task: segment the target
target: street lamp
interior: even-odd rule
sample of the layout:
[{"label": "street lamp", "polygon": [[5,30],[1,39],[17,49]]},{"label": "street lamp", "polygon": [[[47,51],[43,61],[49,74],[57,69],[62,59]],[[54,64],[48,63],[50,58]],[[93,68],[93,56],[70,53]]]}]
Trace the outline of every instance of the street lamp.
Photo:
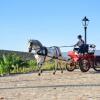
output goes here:
[{"label": "street lamp", "polygon": [[85,35],[85,45],[87,42],[87,33],[86,35],[87,31],[87,27],[89,22],[89,20],[86,16],[82,19],[82,23],[84,27]]}]

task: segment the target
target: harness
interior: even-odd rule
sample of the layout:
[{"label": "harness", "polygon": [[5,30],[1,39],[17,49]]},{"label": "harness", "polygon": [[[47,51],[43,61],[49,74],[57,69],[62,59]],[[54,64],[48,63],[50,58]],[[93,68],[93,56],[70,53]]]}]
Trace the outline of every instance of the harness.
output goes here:
[{"label": "harness", "polygon": [[47,56],[48,51],[46,47],[41,47],[37,53],[39,55]]},{"label": "harness", "polygon": [[44,56],[44,59],[43,64],[45,61],[46,57],[48,53],[48,51],[46,47],[41,47],[37,53],[39,55]]}]

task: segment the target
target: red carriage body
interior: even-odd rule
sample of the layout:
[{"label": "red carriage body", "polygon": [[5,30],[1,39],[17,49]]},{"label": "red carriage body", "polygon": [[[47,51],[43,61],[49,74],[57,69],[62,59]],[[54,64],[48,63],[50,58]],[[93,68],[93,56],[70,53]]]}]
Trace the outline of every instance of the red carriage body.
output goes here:
[{"label": "red carriage body", "polygon": [[[94,51],[95,51],[95,46],[91,46],[91,45],[89,47],[92,48],[92,50],[88,50],[88,52],[85,53],[79,53],[77,51],[69,51],[67,55],[72,59],[70,59],[71,60],[71,65],[70,66],[71,66],[71,70],[69,68],[68,71],[73,71],[75,67],[74,66],[71,66],[71,65],[74,65],[77,64],[78,62],[79,66],[82,72],[87,72],[91,67],[94,68],[96,71],[100,71],[100,68],[99,67],[100,67],[100,56],[99,57],[94,55]],[[97,66],[97,63],[99,63],[99,67]],[[99,69],[97,69],[98,67]],[[99,58],[99,61],[98,58]],[[96,67],[97,66],[97,68]],[[74,64],[73,64],[74,63]]]}]

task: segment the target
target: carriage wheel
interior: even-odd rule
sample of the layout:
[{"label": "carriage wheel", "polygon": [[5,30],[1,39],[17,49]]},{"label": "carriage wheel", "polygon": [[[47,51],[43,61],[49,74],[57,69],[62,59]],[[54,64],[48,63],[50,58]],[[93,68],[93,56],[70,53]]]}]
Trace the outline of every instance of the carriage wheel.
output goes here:
[{"label": "carriage wheel", "polygon": [[87,72],[90,68],[91,66],[88,60],[86,59],[81,59],[79,62],[79,66],[81,71],[83,72]]},{"label": "carriage wheel", "polygon": [[76,69],[75,63],[69,63],[71,64],[67,64],[66,67],[67,71],[71,71],[70,72],[74,71],[75,67]]},{"label": "carriage wheel", "polygon": [[96,61],[94,66],[93,67],[94,70],[96,71],[100,71],[100,62],[98,61]]}]

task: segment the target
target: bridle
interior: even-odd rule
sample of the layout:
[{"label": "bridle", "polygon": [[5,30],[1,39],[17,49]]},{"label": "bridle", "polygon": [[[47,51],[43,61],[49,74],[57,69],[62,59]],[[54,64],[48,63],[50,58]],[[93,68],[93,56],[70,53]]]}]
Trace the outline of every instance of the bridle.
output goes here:
[{"label": "bridle", "polygon": [[[29,42],[30,44],[29,48],[30,52],[33,50],[40,50],[42,48],[40,47],[35,49],[31,46],[33,46],[33,43],[31,42]],[[39,51],[37,51],[37,52],[38,52]]]}]

